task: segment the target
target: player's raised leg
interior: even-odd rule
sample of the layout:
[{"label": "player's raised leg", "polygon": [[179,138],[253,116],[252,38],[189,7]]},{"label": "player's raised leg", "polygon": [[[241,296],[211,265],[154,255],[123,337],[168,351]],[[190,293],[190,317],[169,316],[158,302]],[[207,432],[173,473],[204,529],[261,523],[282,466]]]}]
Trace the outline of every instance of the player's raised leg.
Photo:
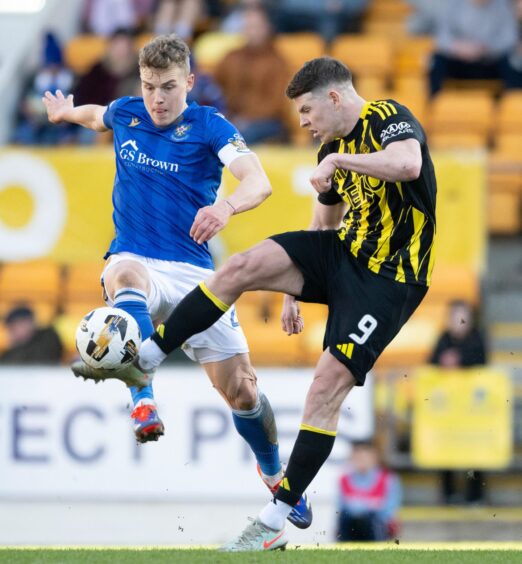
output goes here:
[{"label": "player's raised leg", "polygon": [[[134,317],[138,323],[144,340],[155,331],[147,305],[147,298],[149,294],[151,285],[150,276],[145,266],[134,260],[121,260],[113,264],[109,263],[103,274],[103,281],[109,302],[114,306],[122,309]],[[134,420],[134,430],[137,440],[142,443],[157,439],[164,434],[164,426],[158,414],[151,383],[143,387],[130,386],[133,405],[133,410],[131,416]]]},{"label": "player's raised leg", "polygon": [[[250,361],[248,354],[237,354],[228,359],[217,362],[205,363],[204,366],[213,385],[223,397],[232,410],[233,421],[237,431],[249,445],[256,458],[260,477],[271,492],[275,493],[283,477],[283,468],[280,461],[276,422],[271,405],[267,397],[258,389],[256,376]],[[288,516],[288,520],[299,528],[306,528],[311,525],[313,514],[305,492]]]},{"label": "player's raised leg", "polygon": [[143,343],[140,352],[139,366],[145,371],[153,370],[161,364],[169,353],[178,348],[193,335],[203,331],[215,323],[245,291],[260,290],[276,291],[300,296],[304,281],[301,273],[281,246],[268,238],[246,252],[240,253],[229,258],[221,268],[206,281],[201,283],[183,298],[169,317],[150,338]]}]

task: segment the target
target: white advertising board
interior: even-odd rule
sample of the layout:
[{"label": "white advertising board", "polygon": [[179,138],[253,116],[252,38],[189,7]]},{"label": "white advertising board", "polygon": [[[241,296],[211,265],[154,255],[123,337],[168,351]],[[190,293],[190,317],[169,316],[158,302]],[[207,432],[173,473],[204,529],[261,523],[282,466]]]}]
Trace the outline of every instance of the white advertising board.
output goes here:
[{"label": "white advertising board", "polygon": [[[67,368],[1,368],[0,376],[0,499],[171,500],[197,501],[263,498],[267,496],[256,473],[254,459],[245,442],[237,435],[228,408],[209,383],[201,368],[163,368],[156,376],[155,391],[167,433],[156,443],[137,445],[132,434],[128,392],[119,381],[108,381],[98,385],[74,378]],[[271,400],[278,424],[281,458],[287,461],[299,426],[305,396],[313,376],[312,369],[258,369],[259,386]],[[317,498],[331,499],[334,494],[338,475],[349,451],[350,440],[367,437],[373,433],[372,385],[370,377],[365,387],[353,389],[343,407],[334,451],[311,487]]]}]

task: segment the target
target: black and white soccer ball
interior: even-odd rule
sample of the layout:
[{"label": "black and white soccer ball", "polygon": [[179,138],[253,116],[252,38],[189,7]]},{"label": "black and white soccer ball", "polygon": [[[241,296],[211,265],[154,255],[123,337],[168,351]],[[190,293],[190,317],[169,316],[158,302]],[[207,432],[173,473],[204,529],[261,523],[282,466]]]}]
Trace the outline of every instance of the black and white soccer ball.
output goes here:
[{"label": "black and white soccer ball", "polygon": [[141,343],[141,332],[135,319],[122,309],[110,307],[101,307],[91,311],[81,321],[76,332],[76,347],[83,361],[91,367],[112,370],[120,368],[132,362],[137,356]]}]

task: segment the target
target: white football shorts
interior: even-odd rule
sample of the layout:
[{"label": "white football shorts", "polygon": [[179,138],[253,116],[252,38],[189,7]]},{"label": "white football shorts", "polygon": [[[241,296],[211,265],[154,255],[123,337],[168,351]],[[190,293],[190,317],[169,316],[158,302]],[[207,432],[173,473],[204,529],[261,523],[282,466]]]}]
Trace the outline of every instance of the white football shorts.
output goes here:
[{"label": "white football shorts", "polygon": [[[107,271],[122,260],[130,260],[138,262],[145,266],[150,276],[151,288],[147,303],[153,322],[158,323],[165,321],[181,299],[202,281],[212,275],[213,270],[200,267],[182,262],[168,261],[149,258],[126,252],[121,252],[111,256],[101,275],[102,282]],[[182,349],[189,358],[201,364],[225,360],[239,354],[249,352],[247,341],[237,318],[235,306],[232,306],[216,323],[206,330],[191,337],[183,344]],[[107,297],[106,304],[112,307],[114,303]]]}]

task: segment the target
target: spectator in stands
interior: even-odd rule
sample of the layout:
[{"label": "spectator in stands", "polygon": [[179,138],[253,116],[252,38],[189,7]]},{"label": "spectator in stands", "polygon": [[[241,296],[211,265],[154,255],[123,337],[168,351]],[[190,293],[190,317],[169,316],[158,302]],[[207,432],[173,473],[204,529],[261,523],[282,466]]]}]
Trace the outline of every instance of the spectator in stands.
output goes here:
[{"label": "spectator in stands", "polygon": [[337,540],[342,541],[381,541],[393,538],[398,534],[397,513],[401,503],[402,492],[398,476],[388,471],[379,465],[377,449],[371,441],[353,442],[348,471],[341,476],[339,483],[339,511]]},{"label": "spectator in stands", "polygon": [[53,327],[39,328],[36,323],[33,310],[25,306],[16,306],[6,315],[5,324],[8,335],[8,348],[0,356],[0,364],[58,364],[62,358],[63,346],[57,333]]},{"label": "spectator in stands", "polygon": [[435,1],[431,0],[407,0],[409,4],[413,7],[413,12],[409,17],[407,22],[408,32],[414,35],[432,35],[436,32],[437,21],[448,3],[448,0],[439,0]]},{"label": "spectator in stands", "polygon": [[[75,105],[94,104],[105,106],[115,99],[128,95],[138,95],[140,86],[139,77],[137,70],[137,56],[133,33],[127,30],[122,29],[114,31],[109,40],[106,53],[102,60],[97,63],[84,75],[80,77],[73,91]],[[78,128],[79,142],[90,143],[97,137],[93,131],[82,128]]]},{"label": "spectator in stands", "polygon": [[150,16],[158,0],[86,0],[83,18],[83,28],[86,32],[109,37],[119,29],[126,29],[139,30],[144,29]]},{"label": "spectator in stands", "polygon": [[452,0],[445,7],[437,21],[435,32],[436,44],[436,51],[433,56],[430,74],[430,90],[432,95],[440,90],[446,78],[473,79],[501,79],[506,87],[513,87],[513,74],[508,62],[508,55],[514,50],[517,40],[517,24],[512,0]]},{"label": "spectator in stands", "polygon": [[185,41],[189,42],[192,40],[197,22],[205,12],[204,3],[200,0],[159,0],[154,18],[153,31],[157,34],[162,34],[175,33]]},{"label": "spectator in stands", "polygon": [[360,32],[362,16],[369,3],[369,0],[328,0],[321,2],[314,0],[281,0],[274,3],[274,14],[277,20],[277,31],[282,32],[313,31],[320,34],[330,44],[336,36],[342,33]]},{"label": "spectator in stands", "polygon": [[227,14],[222,19],[220,25],[221,32],[230,33],[241,33],[244,26],[243,18],[246,8],[267,8],[267,4],[262,0],[239,0],[230,6]]},{"label": "spectator in stands", "polygon": [[244,46],[228,53],[217,66],[214,77],[223,89],[228,109],[228,118],[234,122],[244,137],[248,145],[268,141],[281,141],[286,139],[287,134],[284,122],[287,107],[284,94],[289,74],[285,61],[275,48],[271,24],[267,12],[260,8],[250,7],[244,10],[243,31],[246,42]]},{"label": "spectator in stands", "polygon": [[[450,303],[447,327],[438,339],[429,363],[449,369],[463,367],[463,368],[484,365],[487,361],[487,352],[485,336],[477,326],[473,309],[469,303],[461,300],[456,300]],[[466,489],[464,500],[469,503],[479,503],[483,501],[484,495],[484,476],[482,472],[476,471],[467,474]],[[441,473],[441,486],[443,503],[452,504],[461,501],[456,486],[456,475],[454,471],[446,470]]]},{"label": "spectator in stands", "polygon": [[196,62],[194,55],[192,53],[191,58],[191,69],[195,77],[194,84],[192,90],[188,93],[187,100],[189,104],[194,101],[200,105],[216,107],[223,114],[226,110],[226,103],[223,91],[220,86],[211,75],[205,72],[201,71]]},{"label": "spectator in stands", "polygon": [[73,134],[74,128],[67,124],[62,124],[57,128],[48,122],[45,110],[40,102],[44,92],[48,90],[54,92],[59,88],[66,95],[70,93],[74,78],[72,72],[64,65],[61,47],[53,33],[47,33],[44,38],[42,66],[29,78],[18,109],[18,117],[12,141],[16,143],[27,144],[57,144],[69,141]]}]

